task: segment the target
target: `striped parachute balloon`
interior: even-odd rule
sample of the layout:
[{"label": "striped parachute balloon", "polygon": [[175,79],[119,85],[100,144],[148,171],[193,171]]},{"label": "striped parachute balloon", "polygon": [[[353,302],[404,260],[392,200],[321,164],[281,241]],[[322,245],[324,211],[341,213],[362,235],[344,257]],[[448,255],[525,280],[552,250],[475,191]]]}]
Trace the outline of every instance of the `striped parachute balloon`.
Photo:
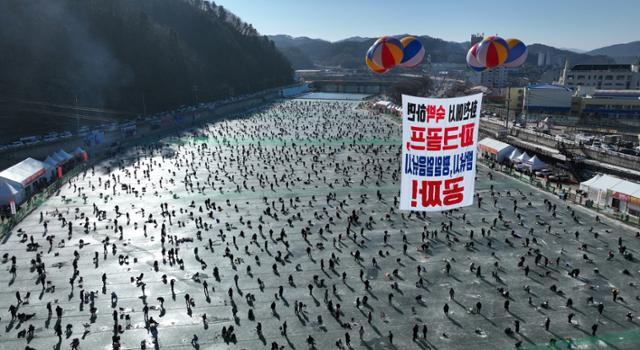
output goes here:
[{"label": "striped parachute balloon", "polygon": [[372,58],[373,56],[374,46],[370,47],[366,54],[365,59],[366,64],[369,68],[372,71],[379,74],[385,73],[388,70],[383,67],[378,65],[374,62]]},{"label": "striped parachute balloon", "polygon": [[[367,58],[371,60],[375,67],[380,67],[386,70],[390,69],[397,65],[402,61],[403,55],[403,46],[399,39],[385,36],[377,40],[368,51]],[[366,64],[371,68],[372,65]]]},{"label": "striped parachute balloon", "polygon": [[475,43],[470,49],[467,54],[466,59],[468,66],[472,69],[477,72],[481,72],[485,70],[485,66],[480,63],[477,57],[477,50],[479,43]]},{"label": "striped parachute balloon", "polygon": [[407,36],[400,40],[403,46],[403,56],[402,60],[398,66],[405,68],[410,68],[415,67],[420,64],[423,60],[425,55],[425,50],[421,42],[415,37],[411,36]]},{"label": "striped parachute balloon", "polygon": [[507,58],[503,64],[504,67],[512,68],[516,68],[522,65],[526,61],[528,54],[528,50],[526,45],[521,41],[517,39],[506,39],[508,51]]},{"label": "striped parachute balloon", "polygon": [[506,41],[500,37],[496,36],[487,36],[479,44],[476,50],[476,56],[480,64],[486,68],[491,69],[499,66],[505,62],[507,58],[509,50],[508,49],[508,45]]}]

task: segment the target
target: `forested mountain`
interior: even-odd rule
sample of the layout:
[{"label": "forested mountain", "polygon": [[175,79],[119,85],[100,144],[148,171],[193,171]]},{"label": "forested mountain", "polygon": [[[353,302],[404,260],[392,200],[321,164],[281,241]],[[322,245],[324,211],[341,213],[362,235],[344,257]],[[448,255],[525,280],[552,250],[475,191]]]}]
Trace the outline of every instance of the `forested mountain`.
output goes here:
[{"label": "forested mountain", "polygon": [[0,7],[0,98],[32,100],[72,104],[76,98],[81,105],[113,108],[121,110],[142,111],[143,98],[148,112],[160,111],[182,105],[250,92],[289,83],[292,79],[292,71],[289,63],[275,47],[273,42],[220,6],[199,0],[2,0]]}]

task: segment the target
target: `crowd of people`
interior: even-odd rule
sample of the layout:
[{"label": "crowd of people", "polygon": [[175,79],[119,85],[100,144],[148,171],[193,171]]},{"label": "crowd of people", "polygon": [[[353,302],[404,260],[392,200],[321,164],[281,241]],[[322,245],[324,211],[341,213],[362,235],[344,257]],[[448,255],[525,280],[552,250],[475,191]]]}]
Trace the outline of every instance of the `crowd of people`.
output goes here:
[{"label": "crowd of people", "polygon": [[0,304],[6,311],[0,319],[6,330],[0,337],[1,348],[87,348],[96,344],[101,348],[204,347],[224,343],[237,348],[358,348],[365,345],[404,348],[463,348],[480,344],[513,344],[571,342],[575,338],[635,327],[638,296],[634,253],[640,241],[634,232],[507,179],[479,166],[474,206],[435,214],[399,211],[400,129],[397,123],[359,108],[355,102],[291,100],[181,133],[180,144],[167,139],[134,148],[88,169],[71,181],[2,240],[3,289]]}]

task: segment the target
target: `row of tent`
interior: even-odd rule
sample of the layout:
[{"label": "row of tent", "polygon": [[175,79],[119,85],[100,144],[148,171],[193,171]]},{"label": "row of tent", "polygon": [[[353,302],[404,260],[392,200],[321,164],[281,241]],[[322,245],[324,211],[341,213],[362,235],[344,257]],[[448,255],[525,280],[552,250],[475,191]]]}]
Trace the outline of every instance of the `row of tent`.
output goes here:
[{"label": "row of tent", "polygon": [[7,206],[11,204],[17,206],[23,203],[40,188],[45,185],[52,182],[57,178],[62,176],[63,170],[67,169],[77,161],[81,160],[86,161],[88,158],[87,152],[78,147],[70,153],[63,150],[58,150],[47,157],[44,161],[40,161],[33,158],[28,158],[0,172],[0,206]]},{"label": "row of tent", "polygon": [[522,152],[518,149],[511,145],[495,139],[487,137],[481,140],[478,144],[478,149],[482,155],[492,159],[497,162],[502,163],[508,162],[513,163],[516,167],[528,169],[530,171],[537,171],[546,168],[547,166],[540,158],[535,155],[530,157],[526,152]]},{"label": "row of tent", "polygon": [[378,111],[382,113],[387,112],[398,115],[401,115],[402,111],[401,107],[396,105],[390,101],[385,101],[381,100],[374,103],[374,108],[378,109]]},{"label": "row of tent", "polygon": [[541,170],[547,168],[547,164],[541,160],[535,155],[530,157],[526,152],[522,152],[518,149],[514,149],[508,157],[511,162],[526,168],[531,171],[536,171]]}]

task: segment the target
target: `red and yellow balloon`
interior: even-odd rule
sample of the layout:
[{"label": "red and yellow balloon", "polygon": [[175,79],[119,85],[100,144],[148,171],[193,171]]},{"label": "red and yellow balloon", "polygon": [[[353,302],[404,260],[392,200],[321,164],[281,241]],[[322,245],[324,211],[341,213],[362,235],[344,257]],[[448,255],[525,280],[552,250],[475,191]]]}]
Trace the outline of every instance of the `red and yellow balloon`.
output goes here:
[{"label": "red and yellow balloon", "polygon": [[397,66],[404,68],[412,68],[420,65],[425,55],[424,47],[417,37],[409,36],[399,39],[387,36],[383,36],[376,41],[368,50],[365,57],[365,62],[371,71],[381,74]]},{"label": "red and yellow balloon", "polygon": [[466,59],[468,66],[475,71],[480,72],[492,69],[499,67],[516,68],[522,65],[526,61],[528,50],[525,44],[521,41],[517,39],[504,39],[498,36],[489,36],[484,38],[481,42],[474,44],[468,51]]},{"label": "red and yellow balloon", "polygon": [[366,56],[366,62],[371,70],[377,73],[383,73],[401,63],[403,56],[403,46],[400,40],[392,37],[385,36],[378,39],[369,49]]}]

